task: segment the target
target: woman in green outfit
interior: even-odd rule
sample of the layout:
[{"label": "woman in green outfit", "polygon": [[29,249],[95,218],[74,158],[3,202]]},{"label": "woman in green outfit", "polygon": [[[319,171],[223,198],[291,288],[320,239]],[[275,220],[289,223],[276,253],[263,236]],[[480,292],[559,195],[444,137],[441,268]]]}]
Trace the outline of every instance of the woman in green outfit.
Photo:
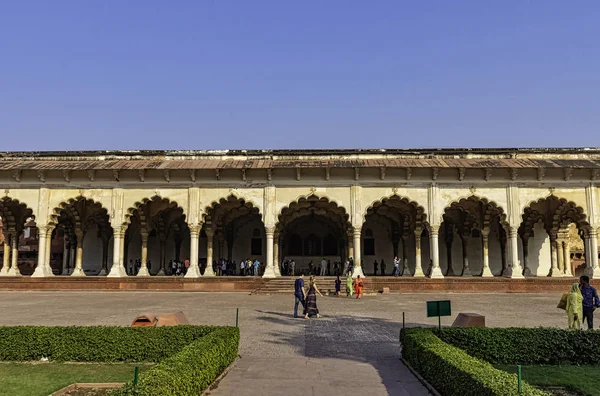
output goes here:
[{"label": "woman in green outfit", "polygon": [[567,298],[566,310],[568,318],[568,325],[570,329],[580,329],[581,323],[583,316],[583,298],[579,287],[579,283],[574,283],[572,286]]},{"label": "woman in green outfit", "polygon": [[347,297],[352,297],[353,291],[353,281],[351,273],[349,272],[347,276],[346,285],[346,291]]}]

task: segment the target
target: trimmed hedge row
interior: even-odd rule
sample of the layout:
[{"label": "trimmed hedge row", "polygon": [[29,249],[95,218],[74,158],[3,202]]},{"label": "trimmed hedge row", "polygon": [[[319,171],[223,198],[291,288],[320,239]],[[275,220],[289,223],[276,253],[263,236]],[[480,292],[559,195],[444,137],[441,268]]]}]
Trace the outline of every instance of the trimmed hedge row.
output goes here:
[{"label": "trimmed hedge row", "polygon": [[[517,376],[494,368],[490,363],[478,359],[469,355],[463,350],[444,342],[429,329],[414,328],[412,329],[403,329],[401,333],[402,353],[405,360],[418,372],[442,395],[481,396],[509,396],[518,394],[517,381]],[[531,386],[523,382],[523,396],[544,396],[548,394]]]},{"label": "trimmed hedge row", "polygon": [[217,330],[200,339],[193,342],[174,355],[165,359],[140,375],[140,380],[137,386],[127,383],[123,388],[113,391],[110,395],[119,396],[176,396],[198,395],[203,391],[234,361],[238,354],[239,336],[239,328],[225,327]]},{"label": "trimmed hedge row", "polygon": [[0,361],[23,361],[40,360],[43,356],[53,361],[94,362],[158,362],[178,352],[191,342],[202,338],[220,327],[206,326],[141,327],[136,328],[126,327],[56,327],[34,326],[17,326],[15,327],[0,327]]},{"label": "trimmed hedge row", "polygon": [[440,333],[436,333],[444,341],[464,350],[470,355],[487,361],[493,364],[572,364],[581,365],[598,364],[600,360],[600,331],[578,331],[547,328],[473,328],[446,328]]}]

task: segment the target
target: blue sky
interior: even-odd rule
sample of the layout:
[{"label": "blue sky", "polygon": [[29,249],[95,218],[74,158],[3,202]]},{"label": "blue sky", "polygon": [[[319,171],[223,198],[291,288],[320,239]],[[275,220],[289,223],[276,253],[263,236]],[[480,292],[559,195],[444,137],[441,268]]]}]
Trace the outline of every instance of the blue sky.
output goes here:
[{"label": "blue sky", "polygon": [[62,0],[58,1],[4,1],[0,7],[0,150],[320,148],[368,148],[600,146],[600,1],[493,1],[309,0],[117,1]]}]

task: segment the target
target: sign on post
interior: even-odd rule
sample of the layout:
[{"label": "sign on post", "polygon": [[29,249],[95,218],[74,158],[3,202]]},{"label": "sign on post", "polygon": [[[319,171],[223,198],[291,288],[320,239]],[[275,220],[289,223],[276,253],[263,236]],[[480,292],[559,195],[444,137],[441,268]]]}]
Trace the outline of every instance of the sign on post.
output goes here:
[{"label": "sign on post", "polygon": [[441,300],[439,301],[427,301],[427,317],[438,317],[439,327],[440,332],[441,330],[441,316],[451,316],[451,304],[450,300]]}]

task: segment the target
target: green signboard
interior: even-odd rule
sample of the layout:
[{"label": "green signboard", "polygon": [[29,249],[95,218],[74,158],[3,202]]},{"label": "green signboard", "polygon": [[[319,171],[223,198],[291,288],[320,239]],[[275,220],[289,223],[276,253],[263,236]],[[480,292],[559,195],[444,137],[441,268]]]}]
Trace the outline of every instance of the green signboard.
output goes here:
[{"label": "green signboard", "polygon": [[450,300],[443,300],[439,301],[427,301],[427,317],[432,317],[451,316],[451,304]]}]

